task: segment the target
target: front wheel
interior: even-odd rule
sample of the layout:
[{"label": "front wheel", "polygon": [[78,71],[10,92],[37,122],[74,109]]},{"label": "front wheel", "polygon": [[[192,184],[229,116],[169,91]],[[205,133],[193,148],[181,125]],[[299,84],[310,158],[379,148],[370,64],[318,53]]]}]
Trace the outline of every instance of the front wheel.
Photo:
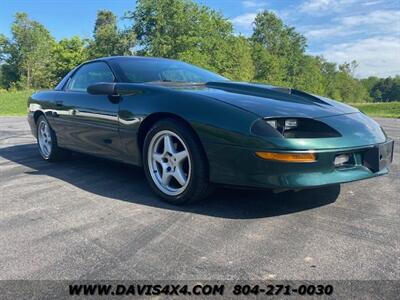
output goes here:
[{"label": "front wheel", "polygon": [[55,161],[62,160],[68,157],[69,153],[67,150],[62,149],[58,147],[56,134],[55,133],[50,126],[46,118],[43,115],[38,118],[37,123],[37,142],[40,155],[41,153],[42,158],[48,161]]},{"label": "front wheel", "polygon": [[146,176],[153,190],[162,198],[169,203],[178,205],[198,200],[207,196],[210,190],[210,185],[208,179],[208,164],[200,143],[189,128],[184,124],[172,119],[165,119],[156,123],[150,130],[146,136],[144,143],[143,156],[143,163]]}]

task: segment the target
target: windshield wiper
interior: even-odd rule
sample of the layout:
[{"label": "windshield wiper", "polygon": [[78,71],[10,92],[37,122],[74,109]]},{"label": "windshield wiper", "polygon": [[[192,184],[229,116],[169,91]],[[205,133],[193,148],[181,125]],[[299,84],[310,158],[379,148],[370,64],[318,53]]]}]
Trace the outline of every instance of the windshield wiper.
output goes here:
[{"label": "windshield wiper", "polygon": [[164,79],[160,80],[149,81],[146,83],[152,83],[167,82],[177,82],[179,81],[174,81],[166,79]]},{"label": "windshield wiper", "polygon": [[181,84],[198,85],[203,85],[207,82],[199,82],[185,81],[181,81],[165,80],[157,80],[153,81],[149,81],[145,83],[170,83]]}]

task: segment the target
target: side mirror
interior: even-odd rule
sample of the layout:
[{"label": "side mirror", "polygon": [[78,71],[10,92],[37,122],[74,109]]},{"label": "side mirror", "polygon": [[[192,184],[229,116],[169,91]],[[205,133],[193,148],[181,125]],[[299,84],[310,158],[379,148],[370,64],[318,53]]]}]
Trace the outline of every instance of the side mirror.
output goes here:
[{"label": "side mirror", "polygon": [[116,95],[115,85],[117,84],[113,83],[105,83],[99,82],[101,83],[96,83],[92,85],[91,85],[87,88],[87,92],[90,94],[95,95],[105,95],[112,96]]}]

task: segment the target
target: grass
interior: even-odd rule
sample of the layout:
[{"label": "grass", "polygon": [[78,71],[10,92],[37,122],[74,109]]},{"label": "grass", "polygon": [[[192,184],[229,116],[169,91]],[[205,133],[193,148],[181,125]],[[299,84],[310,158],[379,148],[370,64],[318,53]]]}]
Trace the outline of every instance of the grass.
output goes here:
[{"label": "grass", "polygon": [[2,116],[7,115],[5,116],[26,115],[27,113],[27,101],[29,96],[34,92],[30,91],[4,92],[2,90],[0,93],[0,115]]},{"label": "grass", "polygon": [[[7,116],[18,115],[25,115],[27,112],[27,101],[28,97],[32,94],[32,91],[22,91],[12,92],[0,91],[0,116],[9,115]],[[400,118],[400,102],[388,102],[386,103],[356,103],[350,104],[370,116],[377,117]]]},{"label": "grass", "polygon": [[372,117],[377,117],[396,118],[400,118],[400,102],[386,102],[384,103],[353,103],[349,105],[351,105],[359,109],[359,110]]}]

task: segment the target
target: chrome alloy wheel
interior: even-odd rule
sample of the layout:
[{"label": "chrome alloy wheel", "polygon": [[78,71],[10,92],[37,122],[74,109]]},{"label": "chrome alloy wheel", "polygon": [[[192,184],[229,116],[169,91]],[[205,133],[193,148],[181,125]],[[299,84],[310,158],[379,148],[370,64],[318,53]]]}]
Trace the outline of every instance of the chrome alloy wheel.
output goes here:
[{"label": "chrome alloy wheel", "polygon": [[43,157],[47,159],[50,155],[52,150],[52,143],[50,129],[49,125],[45,121],[41,121],[39,124],[38,129],[38,138],[39,148],[41,153]]},{"label": "chrome alloy wheel", "polygon": [[189,183],[191,176],[191,161],[188,149],[184,142],[178,135],[171,131],[167,130],[162,130],[153,136],[150,142],[148,149],[147,158],[149,170],[153,181],[160,191],[170,196],[175,196],[184,192]]}]

